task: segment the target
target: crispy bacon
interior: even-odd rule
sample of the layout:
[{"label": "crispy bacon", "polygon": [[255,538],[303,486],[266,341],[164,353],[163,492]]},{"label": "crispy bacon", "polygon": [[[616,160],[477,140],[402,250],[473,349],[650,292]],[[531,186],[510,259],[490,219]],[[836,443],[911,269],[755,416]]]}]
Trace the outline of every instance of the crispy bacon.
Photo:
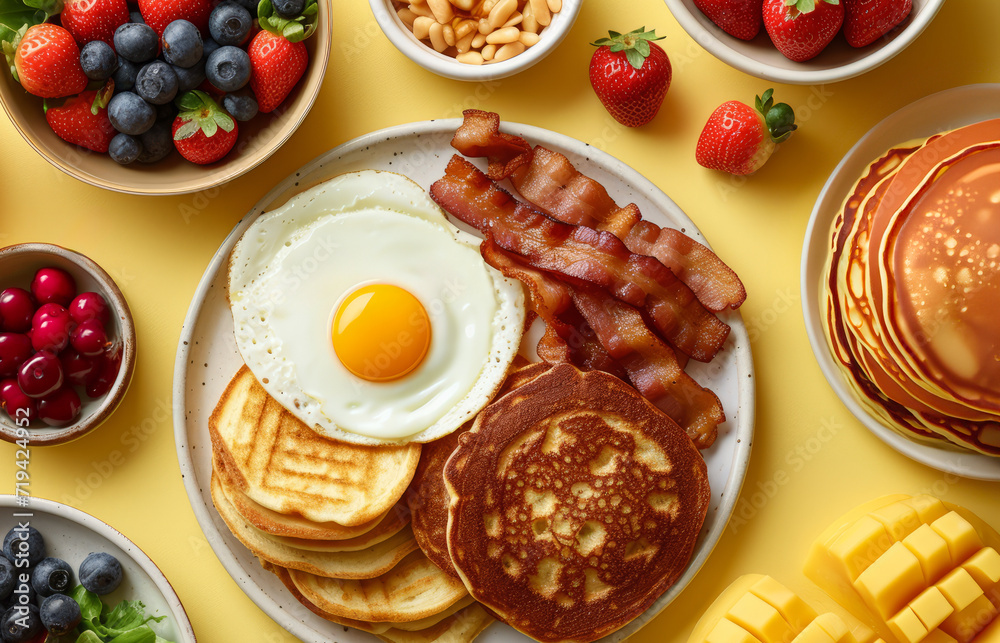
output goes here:
[{"label": "crispy bacon", "polygon": [[635,204],[619,207],[600,183],[580,173],[564,155],[539,146],[532,150],[523,139],[499,132],[499,115],[469,109],[452,142],[453,146],[468,157],[488,157],[490,178],[496,181],[508,178],[524,198],[560,221],[609,231],[619,237],[632,252],[655,257],[691,289],[706,308],[715,312],[739,307],[746,298],[745,288],[737,275],[708,248],[674,229],[662,228],[641,218],[641,214]]},{"label": "crispy bacon", "polygon": [[572,284],[592,284],[607,289],[620,299],[647,312],[659,332],[679,350],[699,361],[710,361],[721,348],[730,328],[702,306],[692,292],[656,259],[630,252],[619,239],[610,233],[556,221],[516,200],[465,159],[455,156],[448,164],[445,176],[431,186],[430,194],[435,201],[454,216],[478,229],[500,247],[521,257],[521,262],[531,267],[559,274]]}]

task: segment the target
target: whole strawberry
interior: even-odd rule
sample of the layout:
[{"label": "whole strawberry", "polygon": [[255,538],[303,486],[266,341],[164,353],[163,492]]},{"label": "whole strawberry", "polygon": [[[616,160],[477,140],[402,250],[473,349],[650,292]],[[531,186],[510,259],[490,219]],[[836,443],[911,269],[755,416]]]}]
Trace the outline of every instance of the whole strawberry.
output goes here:
[{"label": "whole strawberry", "polygon": [[655,30],[648,32],[643,27],[623,35],[613,31],[609,32],[609,38],[603,38],[591,44],[598,47],[590,60],[589,73],[591,85],[604,106],[617,121],[628,127],[636,127],[646,124],[656,116],[671,82],[672,70],[668,56],[661,47],[652,41],[662,39],[655,36]]},{"label": "whole strawberry", "polygon": [[852,47],[862,47],[870,44],[884,35],[902,22],[910,13],[912,9],[912,0],[844,0],[844,10],[845,14],[843,27],[846,40]]},{"label": "whole strawberry", "polygon": [[715,24],[729,34],[743,40],[751,40],[757,36],[762,25],[762,0],[694,0],[694,4]]},{"label": "whole strawberry", "polygon": [[262,29],[253,39],[247,51],[251,62],[251,74],[249,83],[258,102],[260,112],[270,113],[281,104],[304,73],[308,63],[308,55],[305,45],[301,42],[292,42],[281,36]]},{"label": "whole strawberry", "polygon": [[89,81],[80,64],[80,50],[70,32],[60,26],[49,23],[42,23],[28,28],[17,43],[14,58],[15,76],[25,90],[34,95],[46,98],[55,98],[73,95],[84,91]]},{"label": "whole strawberry", "polygon": [[184,19],[194,24],[199,30],[203,38],[209,36],[208,23],[214,3],[209,0],[138,0],[139,9],[144,21],[155,31],[158,36],[162,36],[163,32],[167,25],[175,20]]},{"label": "whole strawberry", "polygon": [[60,16],[62,26],[69,31],[80,46],[95,40],[101,40],[114,47],[113,36],[117,27],[128,22],[130,18],[129,10],[126,0],[66,0],[63,10]]},{"label": "whole strawberry", "polygon": [[172,129],[174,144],[179,153],[187,160],[199,164],[208,164],[219,160],[231,150],[237,138],[238,130],[236,122],[207,94],[198,90],[193,90],[184,94],[177,102],[181,110],[173,122]]},{"label": "whole strawberry", "polygon": [[764,25],[775,47],[784,55],[793,61],[802,62],[815,57],[829,44],[839,31],[844,21],[844,7],[839,0],[764,0],[763,17]]},{"label": "whole strawberry", "polygon": [[739,101],[728,101],[716,109],[709,118],[698,140],[696,151],[696,161],[703,167],[720,170],[737,175],[751,174],[761,167],[771,155],[777,143],[785,141],[797,127],[794,122],[794,113],[791,107],[784,103],[773,104],[773,90],[769,89],[761,96],[756,96],[755,109]]},{"label": "whole strawberry", "polygon": [[47,109],[45,113],[46,120],[54,132],[62,139],[70,143],[101,153],[107,153],[111,141],[117,133],[108,116],[107,103],[110,98],[110,87],[100,91],[86,91],[68,100],[61,106]]}]

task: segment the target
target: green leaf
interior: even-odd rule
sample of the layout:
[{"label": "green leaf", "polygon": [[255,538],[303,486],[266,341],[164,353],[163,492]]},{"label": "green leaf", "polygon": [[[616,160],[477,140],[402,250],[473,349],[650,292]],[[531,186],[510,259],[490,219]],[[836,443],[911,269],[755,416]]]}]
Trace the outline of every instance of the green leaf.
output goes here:
[{"label": "green leaf", "polygon": [[156,635],[154,631],[147,625],[143,625],[130,629],[118,635],[111,639],[110,643],[155,643]]},{"label": "green leaf", "polygon": [[80,605],[81,615],[84,621],[92,621],[99,620],[103,609],[103,604],[100,599],[99,596],[89,591],[81,585],[77,585],[69,596]]},{"label": "green leaf", "polygon": [[632,67],[640,70],[644,62],[645,58],[640,52],[633,48],[625,51],[626,58]]},{"label": "green leaf", "polygon": [[235,128],[235,123],[231,116],[222,111],[213,112],[213,118],[218,127],[226,132],[230,132]]},{"label": "green leaf", "polygon": [[87,630],[77,637],[75,643],[103,643],[103,641],[93,630]]},{"label": "green leaf", "polygon": [[291,22],[282,29],[282,35],[291,42],[297,42],[301,40],[305,32],[304,27],[299,23],[295,22]]},{"label": "green leaf", "polygon": [[200,124],[193,120],[189,120],[182,125],[174,134],[174,140],[183,140],[192,136],[196,133],[201,130]]},{"label": "green leaf", "polygon": [[210,138],[214,136],[217,132],[219,128],[217,123],[213,117],[209,119],[204,119],[200,124],[200,128],[206,137]]},{"label": "green leaf", "polygon": [[180,111],[191,111],[196,110],[202,107],[203,101],[196,91],[186,92],[176,99],[175,103]]},{"label": "green leaf", "polygon": [[635,42],[635,50],[644,58],[648,57],[650,53],[650,46],[648,40],[641,39]]}]

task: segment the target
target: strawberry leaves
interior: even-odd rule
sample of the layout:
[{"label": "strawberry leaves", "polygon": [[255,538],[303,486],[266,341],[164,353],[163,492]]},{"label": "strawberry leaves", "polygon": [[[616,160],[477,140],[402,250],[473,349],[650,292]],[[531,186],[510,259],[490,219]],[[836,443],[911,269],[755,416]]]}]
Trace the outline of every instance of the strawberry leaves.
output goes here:
[{"label": "strawberry leaves", "polygon": [[[650,56],[650,41],[662,40],[663,36],[657,37],[654,30],[646,32],[644,26],[638,29],[624,34],[609,30],[609,38],[602,38],[590,44],[599,47],[607,45],[612,53],[624,52],[629,64],[636,69],[641,69],[645,61]],[[271,0],[263,0],[268,3]]]},{"label": "strawberry leaves", "polygon": [[780,143],[788,139],[797,127],[793,109],[786,103],[773,104],[773,88],[769,88],[761,95],[755,97],[755,109],[763,116],[772,140],[776,143]]},{"label": "strawberry leaves", "polygon": [[261,0],[258,6],[258,21],[260,26],[271,33],[281,36],[291,42],[299,42],[308,38],[316,31],[318,14],[319,9],[317,0],[307,0],[301,14],[292,18],[285,18],[281,16],[274,10],[271,0]]},{"label": "strawberry leaves", "polygon": [[180,111],[177,118],[185,121],[174,134],[175,141],[189,138],[202,131],[206,137],[211,138],[221,129],[226,132],[232,132],[235,127],[235,121],[206,93],[199,90],[194,90],[185,93],[175,101]]}]

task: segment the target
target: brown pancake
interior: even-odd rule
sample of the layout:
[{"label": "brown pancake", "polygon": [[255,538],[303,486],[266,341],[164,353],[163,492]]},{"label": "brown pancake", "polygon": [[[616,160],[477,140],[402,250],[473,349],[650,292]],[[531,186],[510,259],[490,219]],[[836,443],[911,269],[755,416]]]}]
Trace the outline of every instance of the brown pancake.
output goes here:
[{"label": "brown pancake", "polygon": [[563,363],[485,408],[446,465],[444,477],[451,499],[448,538],[450,556],[472,595],[511,626],[540,641],[592,641],[615,631],[642,613],[679,577],[687,565],[707,512],[710,496],[706,465],[696,447],[680,427],[623,381],[600,371],[584,373]]},{"label": "brown pancake", "polygon": [[[433,442],[425,444],[421,453],[421,458],[407,495],[407,501],[412,517],[413,533],[420,548],[435,565],[457,579],[459,574],[454,570],[447,547],[447,533],[449,497],[442,475],[446,462],[458,445],[459,435],[470,429],[473,422],[469,422],[457,431]],[[530,381],[550,368],[550,364],[540,362],[529,364],[522,359],[523,365],[511,371],[497,394],[497,398]]]}]

